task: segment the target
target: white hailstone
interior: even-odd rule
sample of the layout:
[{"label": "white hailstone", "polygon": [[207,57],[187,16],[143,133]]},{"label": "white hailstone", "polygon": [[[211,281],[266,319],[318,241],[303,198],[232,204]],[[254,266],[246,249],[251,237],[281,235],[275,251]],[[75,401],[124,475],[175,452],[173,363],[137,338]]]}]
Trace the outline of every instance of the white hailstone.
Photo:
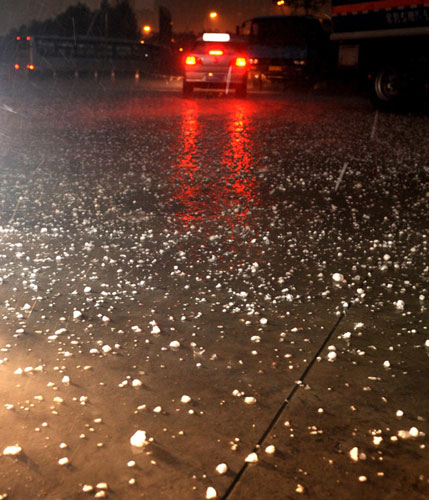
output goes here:
[{"label": "white hailstone", "polygon": [[65,328],[61,328],[55,331],[55,335],[60,335],[67,332],[67,329]]},{"label": "white hailstone", "polygon": [[24,372],[22,368],[19,368],[15,370],[14,373],[14,374],[19,375],[23,374]]},{"label": "white hailstone", "polygon": [[134,485],[136,482],[135,478],[130,478],[132,479],[129,479],[128,483],[131,485]]},{"label": "white hailstone", "polygon": [[208,487],[206,491],[206,496],[204,497],[208,500],[212,499],[216,499],[217,497],[217,492],[212,486]]},{"label": "white hailstone", "polygon": [[91,485],[86,484],[82,486],[82,491],[86,493],[89,493],[93,491],[94,487]]},{"label": "white hailstone", "polygon": [[181,345],[179,341],[175,340],[170,342],[169,347],[173,349],[178,349],[180,346]]},{"label": "white hailstone", "polygon": [[154,413],[161,413],[162,411],[162,407],[160,406],[156,406],[153,410]]},{"label": "white hailstone", "polygon": [[425,302],[425,295],[421,294],[420,296],[419,294],[419,300],[423,302],[424,300]]},{"label": "white hailstone", "polygon": [[263,316],[260,320],[260,324],[265,325],[268,323],[268,319],[264,317]]},{"label": "white hailstone", "polygon": [[256,399],[256,398],[249,396],[248,396],[244,398],[244,402],[249,405],[251,405],[255,404],[257,400]]},{"label": "white hailstone", "polygon": [[64,377],[63,375],[62,382],[63,384],[68,385],[70,384],[70,377],[66,375]]},{"label": "white hailstone", "polygon": [[136,464],[137,463],[133,460],[132,460],[128,462],[127,461],[127,466],[130,467],[130,468],[135,466]]},{"label": "white hailstone", "polygon": [[383,365],[385,369],[390,368],[390,362],[387,360],[383,362]]},{"label": "white hailstone", "polygon": [[94,498],[106,498],[106,491],[102,490],[98,491],[94,496]]},{"label": "white hailstone", "polygon": [[222,464],[218,464],[216,468],[216,472],[221,475],[225,474],[228,470],[228,466],[224,463],[220,463]]},{"label": "white hailstone", "polygon": [[269,454],[271,455],[275,453],[276,449],[274,445],[268,445],[265,449],[265,453]]},{"label": "white hailstone", "polygon": [[152,334],[156,335],[161,333],[161,331],[158,325],[154,325],[152,328],[151,333]]},{"label": "white hailstone", "polygon": [[105,315],[102,316],[102,321],[106,323],[110,321],[110,318]]},{"label": "white hailstone", "polygon": [[101,482],[96,485],[97,490],[98,489],[103,490],[107,490],[108,488],[108,487],[107,483],[103,482]]},{"label": "white hailstone", "polygon": [[358,447],[354,447],[349,451],[349,455],[352,460],[356,462],[359,460],[359,452]]},{"label": "white hailstone", "polygon": [[91,291],[91,287],[87,286],[84,288],[84,293],[89,294]]},{"label": "white hailstone", "polygon": [[136,325],[134,326],[133,327],[132,325],[131,330],[136,333],[141,333],[142,331],[140,327]]},{"label": "white hailstone", "polygon": [[337,283],[340,283],[344,281],[344,277],[343,274],[339,273],[334,273],[332,276],[333,281]]},{"label": "white hailstone", "polygon": [[405,302],[403,300],[399,300],[395,302],[394,303],[396,309],[401,311],[404,310],[405,306]]},{"label": "white hailstone", "polygon": [[425,342],[425,347],[429,347],[429,340],[428,338]]},{"label": "white hailstone", "polygon": [[373,439],[373,443],[376,447],[377,446],[383,441],[383,438],[380,436],[374,436]]},{"label": "white hailstone", "polygon": [[401,418],[404,414],[405,413],[401,410],[397,410],[396,415],[396,417]]},{"label": "white hailstone", "polygon": [[31,310],[31,305],[27,303],[22,307],[22,310],[26,311]]},{"label": "white hailstone", "polygon": [[303,485],[299,484],[298,483],[295,491],[300,494],[304,493],[305,489]]},{"label": "white hailstone", "polygon": [[329,351],[329,353],[327,355],[327,360],[330,362],[334,362],[337,356],[336,352],[334,351]]},{"label": "white hailstone", "polygon": [[257,463],[258,461],[258,456],[255,452],[251,452],[245,459],[245,462],[250,463]]},{"label": "white hailstone", "polygon": [[412,427],[409,429],[409,433],[411,437],[418,437],[419,433],[419,431],[416,427]]},{"label": "white hailstone", "polygon": [[385,254],[383,257],[383,259],[386,263],[387,262],[391,260],[391,256],[389,254]]},{"label": "white hailstone", "polygon": [[22,448],[18,445],[17,444],[15,445],[5,447],[2,454],[6,456],[8,455],[10,456],[14,456],[18,455],[22,452]]},{"label": "white hailstone", "polygon": [[69,465],[70,461],[67,457],[63,457],[58,460],[58,464],[61,466]]},{"label": "white hailstone", "polygon": [[53,398],[53,400],[55,403],[62,404],[64,402],[63,398],[62,398],[58,396],[57,396]]},{"label": "white hailstone", "polygon": [[138,430],[131,436],[130,441],[131,445],[135,447],[140,448],[144,447],[148,442],[146,438],[146,432],[142,430]]},{"label": "white hailstone", "polygon": [[261,337],[259,336],[252,336],[250,340],[251,340],[251,342],[255,343],[259,343],[261,341]]},{"label": "white hailstone", "polygon": [[82,316],[82,312],[77,310],[76,310],[74,311],[73,312],[73,319],[78,319]]},{"label": "white hailstone", "polygon": [[110,346],[106,344],[107,345],[103,345],[102,348],[103,353],[107,354],[108,353],[112,351],[112,350],[111,346]]},{"label": "white hailstone", "polygon": [[141,380],[137,379],[133,379],[132,384],[133,387],[138,387],[142,386],[142,384]]},{"label": "white hailstone", "polygon": [[191,397],[187,395],[182,395],[181,400],[180,399],[181,403],[182,403],[186,404],[190,402],[191,401]]},{"label": "white hailstone", "polygon": [[361,475],[361,477],[360,475],[358,479],[359,481],[360,482],[365,482],[367,481],[367,477],[363,475]]},{"label": "white hailstone", "polygon": [[69,446],[65,443],[60,443],[59,447],[62,449],[64,449],[68,447]]},{"label": "white hailstone", "polygon": [[241,293],[240,291],[240,295],[242,298],[246,298],[248,297],[248,293],[244,291],[242,291]]}]

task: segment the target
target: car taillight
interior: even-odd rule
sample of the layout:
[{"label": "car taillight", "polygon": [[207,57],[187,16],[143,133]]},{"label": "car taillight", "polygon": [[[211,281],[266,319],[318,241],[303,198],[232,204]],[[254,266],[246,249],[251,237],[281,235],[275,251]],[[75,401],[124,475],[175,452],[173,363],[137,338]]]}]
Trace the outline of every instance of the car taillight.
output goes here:
[{"label": "car taillight", "polygon": [[27,67],[27,69],[32,70],[36,69],[35,68],[34,65],[30,64],[28,64]]},{"label": "car taillight", "polygon": [[197,61],[196,57],[194,56],[187,56],[185,62],[186,65],[196,65]]},{"label": "car taillight", "polygon": [[211,55],[223,55],[224,52],[221,50],[210,50],[209,53]]},{"label": "car taillight", "polygon": [[245,57],[237,57],[235,61],[235,65],[238,67],[246,67],[247,63],[247,61]]},{"label": "car taillight", "polygon": [[20,66],[17,62],[14,66],[15,70],[19,70],[20,68]]}]

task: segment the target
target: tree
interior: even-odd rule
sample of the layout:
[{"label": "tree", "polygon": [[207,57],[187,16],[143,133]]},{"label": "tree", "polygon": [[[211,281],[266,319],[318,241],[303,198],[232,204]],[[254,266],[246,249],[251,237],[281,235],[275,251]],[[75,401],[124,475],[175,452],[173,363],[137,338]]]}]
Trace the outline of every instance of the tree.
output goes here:
[{"label": "tree", "polygon": [[132,39],[139,39],[139,34],[136,16],[128,0],[119,0],[114,7],[109,8],[107,13],[108,17],[108,27],[109,37],[114,37]]},{"label": "tree", "polygon": [[54,19],[50,19],[43,21],[33,21],[28,25],[24,25],[18,30],[15,29],[11,31],[12,35],[24,34],[37,35],[49,35],[69,37],[78,36],[91,36],[119,38],[137,40],[139,36],[137,21],[136,16],[128,0],[117,0],[115,5],[111,6],[109,0],[101,0],[99,9],[92,11],[84,4],[80,2],[76,5],[70,7]]},{"label": "tree", "polygon": [[327,5],[327,0],[272,0],[272,3],[279,7],[283,10],[284,8],[288,8],[292,13],[296,14],[300,14],[311,15],[309,14],[317,15],[321,11],[323,7]]}]

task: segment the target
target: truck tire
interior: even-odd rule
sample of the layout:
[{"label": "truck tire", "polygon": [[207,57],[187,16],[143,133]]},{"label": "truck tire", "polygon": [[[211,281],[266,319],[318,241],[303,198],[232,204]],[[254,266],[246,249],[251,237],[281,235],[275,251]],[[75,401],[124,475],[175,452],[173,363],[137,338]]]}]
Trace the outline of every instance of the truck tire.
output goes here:
[{"label": "truck tire", "polygon": [[377,107],[383,109],[393,109],[405,99],[405,75],[399,70],[393,66],[384,66],[377,71],[372,81],[371,92],[372,100]]}]

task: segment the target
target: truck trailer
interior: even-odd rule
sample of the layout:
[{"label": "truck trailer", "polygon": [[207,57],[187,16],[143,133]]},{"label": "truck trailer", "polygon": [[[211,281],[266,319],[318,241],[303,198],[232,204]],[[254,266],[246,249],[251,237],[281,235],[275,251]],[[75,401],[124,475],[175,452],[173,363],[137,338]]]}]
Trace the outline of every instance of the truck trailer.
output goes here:
[{"label": "truck trailer", "polygon": [[330,39],[338,43],[338,65],[341,70],[356,71],[368,84],[369,92],[373,101],[379,108],[390,109],[403,105],[412,103],[420,105],[427,100],[429,76],[429,0],[332,0],[332,11],[333,31]]}]

